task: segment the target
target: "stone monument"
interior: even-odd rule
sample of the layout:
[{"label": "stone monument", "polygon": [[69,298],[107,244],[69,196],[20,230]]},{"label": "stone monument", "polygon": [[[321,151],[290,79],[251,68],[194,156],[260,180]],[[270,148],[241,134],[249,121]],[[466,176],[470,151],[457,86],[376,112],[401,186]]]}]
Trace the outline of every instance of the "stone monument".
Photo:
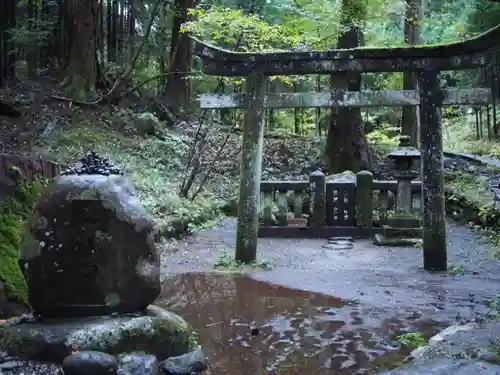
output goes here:
[{"label": "stone monument", "polygon": [[88,153],[81,161],[64,172],[51,183],[37,203],[22,236],[19,262],[28,284],[29,300],[33,313],[22,318],[0,323],[0,353],[4,351],[20,360],[49,362],[64,365],[65,375],[88,374],[106,373],[115,374],[120,367],[143,369],[151,368],[150,372],[128,370],[127,374],[159,374],[160,368],[168,368],[172,362],[178,367],[178,358],[189,368],[203,369],[204,357],[199,350],[191,352],[189,327],[182,317],[152,305],[161,291],[159,259],[153,239],[153,221],[137,198],[131,185],[118,169],[95,153]]}]

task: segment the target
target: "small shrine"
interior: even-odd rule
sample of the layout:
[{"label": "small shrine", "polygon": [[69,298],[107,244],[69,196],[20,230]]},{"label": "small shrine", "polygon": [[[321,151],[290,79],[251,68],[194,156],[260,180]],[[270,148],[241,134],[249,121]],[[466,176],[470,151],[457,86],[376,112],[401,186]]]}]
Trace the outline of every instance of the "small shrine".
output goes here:
[{"label": "small shrine", "polygon": [[388,154],[388,158],[392,163],[394,174],[397,180],[396,203],[396,207],[395,214],[388,218],[386,223],[382,227],[382,233],[376,234],[374,240],[376,245],[391,246],[401,246],[414,245],[422,241],[422,227],[420,215],[415,215],[412,211],[412,181],[419,176],[419,172],[417,168],[417,162],[420,158],[420,152],[416,148],[412,147],[408,136],[401,136],[399,146],[397,149]]}]

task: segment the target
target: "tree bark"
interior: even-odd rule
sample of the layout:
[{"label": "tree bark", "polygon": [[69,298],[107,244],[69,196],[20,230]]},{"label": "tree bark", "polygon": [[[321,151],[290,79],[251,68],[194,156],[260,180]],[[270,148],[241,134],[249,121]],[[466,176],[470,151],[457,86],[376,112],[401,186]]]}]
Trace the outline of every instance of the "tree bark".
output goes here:
[{"label": "tree bark", "polygon": [[[416,45],[421,43],[420,26],[420,22],[422,18],[422,5],[421,0],[406,0],[406,7],[404,31],[404,35],[405,43],[411,45]],[[401,133],[410,137],[412,145],[416,147],[418,144],[418,135],[419,117],[417,107],[411,106],[403,107],[402,116],[402,126]],[[417,78],[415,72],[403,72],[403,90],[413,90],[417,89]]]},{"label": "tree bark", "polygon": [[196,0],[175,0],[175,13],[173,19],[171,38],[170,55],[169,74],[165,90],[165,94],[173,112],[178,115],[189,108],[190,96],[190,86],[187,73],[190,69],[192,57],[191,44],[190,40],[187,34],[181,32],[181,27],[183,23],[187,22],[188,18],[188,9],[193,8],[196,4]]},{"label": "tree bark", "polygon": [[97,75],[96,46],[96,34],[98,1],[96,0],[76,0],[71,3],[72,34],[71,50],[67,67],[65,83],[72,98],[82,101],[86,101],[94,99],[95,95],[95,87]]},{"label": "tree bark", "polygon": [[[340,107],[342,108],[332,108],[326,146],[325,154],[329,172],[338,173],[348,170],[354,172],[371,169],[371,159],[369,146],[365,134],[360,108]],[[341,23],[345,31],[339,38],[337,48],[344,49],[357,47],[363,45],[363,35],[360,29],[353,21],[353,15],[361,19],[365,15],[357,14],[352,14],[355,9],[358,14],[360,7],[359,0],[343,0],[343,14]],[[357,91],[361,91],[361,75],[357,73],[347,73],[331,75],[330,80],[331,89]]]}]

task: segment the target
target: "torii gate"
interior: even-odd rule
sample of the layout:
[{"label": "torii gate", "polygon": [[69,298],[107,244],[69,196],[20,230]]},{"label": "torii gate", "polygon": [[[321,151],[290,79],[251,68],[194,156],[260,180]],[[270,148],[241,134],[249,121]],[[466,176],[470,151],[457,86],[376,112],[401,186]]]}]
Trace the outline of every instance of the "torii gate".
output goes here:
[{"label": "torii gate", "polygon": [[[461,42],[439,45],[390,48],[360,48],[341,50],[297,52],[239,53],[218,48],[193,38],[196,54],[202,59],[204,72],[209,75],[246,77],[246,92],[242,95],[203,95],[200,99],[202,108],[245,108],[243,134],[236,256],[236,260],[248,263],[255,261],[258,236],[258,215],[264,127],[263,116],[264,108],[275,108],[353,106],[395,106],[410,105],[419,106],[421,166],[423,213],[423,263],[426,270],[444,271],[447,267],[445,201],[443,166],[443,138],[440,106],[444,104],[483,104],[491,102],[491,92],[497,98],[499,71],[500,25],[483,34]],[[266,77],[274,75],[289,75],[388,72],[400,72],[410,71],[418,73],[418,90],[394,91],[369,91],[353,92],[338,90],[320,93],[291,93],[266,94]],[[441,90],[438,75],[440,71],[473,69],[484,67],[490,69],[492,87],[487,89]]]}]

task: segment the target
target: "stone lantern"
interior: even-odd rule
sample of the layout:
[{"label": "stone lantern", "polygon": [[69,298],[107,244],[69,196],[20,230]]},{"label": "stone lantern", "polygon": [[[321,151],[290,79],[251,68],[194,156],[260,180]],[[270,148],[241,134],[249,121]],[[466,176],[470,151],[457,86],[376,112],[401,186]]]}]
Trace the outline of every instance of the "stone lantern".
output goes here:
[{"label": "stone lantern", "polygon": [[420,242],[422,237],[421,218],[414,215],[411,210],[412,202],[412,193],[411,182],[419,175],[419,171],[416,170],[417,162],[420,158],[420,151],[410,145],[410,137],[401,135],[399,147],[387,155],[392,162],[394,175],[397,180],[396,207],[396,211],[394,215],[388,219],[386,224],[382,228],[382,233],[375,236],[375,243],[380,245],[397,246],[411,245]]}]

